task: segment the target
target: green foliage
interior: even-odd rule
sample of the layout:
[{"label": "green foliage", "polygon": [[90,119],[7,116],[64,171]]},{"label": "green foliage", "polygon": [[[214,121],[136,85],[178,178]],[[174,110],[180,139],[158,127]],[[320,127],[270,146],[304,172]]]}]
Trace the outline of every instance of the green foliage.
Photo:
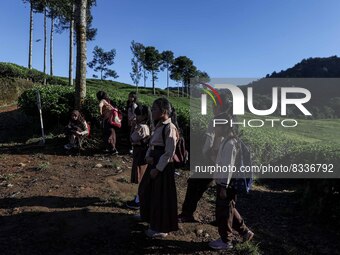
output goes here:
[{"label": "green foliage", "polygon": [[35,85],[30,81],[28,81],[24,79],[12,78],[1,78],[0,76],[0,92],[1,90],[0,97],[0,105],[4,105],[13,103],[18,100],[18,98],[23,91],[33,87]]},{"label": "green foliage", "polygon": [[133,41],[132,40],[130,48],[132,52],[133,56],[132,60],[131,58],[132,71],[130,74],[130,76],[132,80],[135,85],[138,85],[140,80],[142,76],[142,69],[144,69],[145,51],[145,46],[140,43]]},{"label": "green foliage", "polygon": [[67,85],[67,82],[63,79],[57,77],[46,75],[42,72],[39,71],[35,69],[29,69],[15,64],[9,63],[0,62],[0,77],[9,78],[19,78],[26,79],[30,80],[35,83],[44,83],[44,79],[46,79],[47,84],[58,85]]},{"label": "green foliage", "polygon": [[[70,111],[73,110],[74,102],[74,88],[61,86],[36,86],[33,88],[25,91],[19,98],[19,105],[24,112],[29,115],[38,117],[38,112],[36,104],[36,91],[39,90],[41,96],[42,108],[44,118],[44,122],[52,126],[57,124],[59,122],[65,122],[68,120]],[[107,81],[102,82],[94,80],[89,80],[88,85],[88,91],[82,110],[85,117],[88,120],[99,117],[98,104],[96,96],[97,91],[101,90],[106,91],[110,98],[119,109],[125,110],[128,93],[134,90],[134,88],[125,84],[118,83]],[[170,101],[176,109],[178,117],[178,122],[182,129],[185,129],[189,127],[190,114],[189,111],[189,100],[184,98],[179,98],[171,97]],[[152,90],[148,89],[141,89],[139,96],[139,103],[151,106],[153,101],[157,98],[166,94],[166,91],[161,90],[157,90],[158,94],[157,96],[152,96]]]},{"label": "green foliage", "polygon": [[260,255],[261,253],[259,247],[259,246],[257,243],[256,245],[251,242],[245,242],[243,243],[238,243],[235,247],[235,255]]},{"label": "green foliage", "polygon": [[178,56],[174,61],[170,68],[171,73],[170,75],[171,79],[178,81],[183,81],[184,84],[187,85],[190,83],[190,79],[196,76],[197,72],[197,69],[192,60],[185,56]]},{"label": "green foliage", "polygon": [[18,104],[25,113],[29,115],[38,117],[38,112],[36,102],[37,89],[40,93],[41,100],[42,106],[42,110],[44,118],[44,122],[51,125],[56,124],[59,120],[66,121],[68,117],[70,111],[74,105],[74,89],[70,87],[60,86],[42,86],[40,85],[28,90],[27,90],[19,97]]},{"label": "green foliage", "polygon": [[[298,87],[303,87],[307,89],[311,92],[311,100],[305,104],[306,108],[311,110],[312,116],[309,118],[317,119],[340,118],[340,91],[337,79],[332,79],[322,80],[322,84],[315,79],[308,80],[308,83],[302,79],[291,80],[285,79],[280,79],[286,83],[283,87],[289,87],[293,86]],[[325,58],[310,58],[302,60],[301,62],[286,70],[283,70],[278,73],[274,72],[270,75],[268,74],[265,78],[340,78],[340,58],[336,56]],[[269,109],[271,105],[272,91],[272,87],[278,86],[273,82],[268,82],[268,79],[261,79],[250,84],[254,89],[254,104],[255,108],[261,106],[257,109]],[[292,111],[289,105],[287,109],[290,116],[301,116],[301,112],[294,107]],[[247,86],[240,88],[245,92]],[[263,100],[264,96],[271,100]],[[279,111],[275,111],[275,115],[279,115]],[[301,86],[298,85],[301,81]]]},{"label": "green foliage", "polygon": [[88,66],[96,72],[100,72],[100,79],[102,80],[107,78],[110,77],[114,78],[114,79],[119,77],[115,71],[111,69],[108,67],[114,64],[114,59],[116,55],[116,50],[114,49],[111,50],[106,52],[101,48],[97,46],[96,45],[93,51],[93,59],[92,61],[88,63]]}]

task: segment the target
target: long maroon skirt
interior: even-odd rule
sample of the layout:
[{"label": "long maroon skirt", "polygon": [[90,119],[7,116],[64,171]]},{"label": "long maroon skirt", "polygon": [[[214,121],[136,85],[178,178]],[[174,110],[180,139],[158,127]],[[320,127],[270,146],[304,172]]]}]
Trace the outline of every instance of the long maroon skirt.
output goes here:
[{"label": "long maroon skirt", "polygon": [[164,149],[160,150],[153,150],[150,156],[154,158],[154,165],[149,165],[145,173],[139,186],[140,209],[141,219],[149,223],[152,230],[165,233],[178,230],[177,193],[174,175],[175,169],[173,163],[169,163],[163,171],[159,173],[155,179],[151,179],[150,172],[156,165],[160,157],[164,153]]}]

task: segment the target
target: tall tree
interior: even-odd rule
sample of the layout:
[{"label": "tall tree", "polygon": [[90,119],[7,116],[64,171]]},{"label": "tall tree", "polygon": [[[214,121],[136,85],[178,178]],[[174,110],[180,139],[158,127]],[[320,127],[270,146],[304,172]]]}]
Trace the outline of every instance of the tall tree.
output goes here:
[{"label": "tall tree", "polygon": [[[147,71],[145,67],[145,47],[143,44],[133,41],[132,40],[130,48],[132,52],[133,56],[133,57],[135,60],[130,62],[132,64],[132,68],[135,64],[136,66],[135,70],[136,69],[137,70],[141,69],[142,74],[143,72],[144,87],[146,87],[147,73]],[[133,64],[132,62],[136,62],[134,63]],[[138,69],[137,67],[138,65]]]},{"label": "tall tree", "polygon": [[132,41],[131,44],[130,48],[133,55],[133,58],[131,59],[132,71],[130,74],[130,76],[132,80],[136,86],[137,92],[138,90],[138,86],[142,75],[142,71],[143,71],[144,83],[144,88],[146,85],[146,74],[144,66],[145,54],[145,48],[143,44]]},{"label": "tall tree", "polygon": [[[46,74],[46,68],[47,52],[47,18],[46,20],[47,16],[47,14],[46,1],[44,5],[43,9],[44,8],[43,12],[44,16],[44,58],[43,69],[43,73]],[[46,79],[44,79],[44,84],[46,83]]]},{"label": "tall tree", "polygon": [[[74,54],[75,36],[76,31],[75,22],[75,0],[63,0],[58,3],[63,3],[61,7],[61,13],[58,17],[58,22],[56,23],[57,33],[61,33],[65,30],[69,30],[69,85],[72,86],[73,84],[73,64]],[[96,0],[87,0],[87,15],[86,22],[87,20],[86,33],[86,41],[93,41],[97,33],[97,29],[93,28],[92,25],[93,17],[91,13],[91,8],[96,4]],[[56,1],[58,0],[53,0]]]},{"label": "tall tree", "polygon": [[199,83],[205,83],[209,82],[210,78],[207,72],[203,71],[197,70],[196,75],[196,77]]},{"label": "tall tree", "polygon": [[33,42],[33,5],[30,1],[30,21],[29,38],[29,53],[28,68],[31,69],[32,69],[32,58]]},{"label": "tall tree", "polygon": [[186,87],[186,93],[188,97],[189,95],[189,91],[190,79],[195,77],[197,73],[197,69],[194,65],[192,60],[185,56],[180,56],[175,59],[174,62],[170,68],[170,73],[171,71],[170,77],[175,80],[181,79],[182,81],[183,87],[182,92]]},{"label": "tall tree", "polygon": [[29,30],[29,43],[28,62],[28,68],[30,69],[32,68],[32,64],[33,46],[33,31],[34,27],[33,24],[34,18],[33,13],[36,11],[37,7],[37,1],[35,0],[23,0],[24,5],[25,4],[29,4],[30,13]]},{"label": "tall tree", "polygon": [[158,78],[157,74],[158,74],[161,64],[161,56],[159,52],[156,48],[152,46],[149,46],[145,48],[145,69],[151,73],[152,82],[153,92],[154,96],[156,94],[155,91],[155,82]]},{"label": "tall tree", "polygon": [[53,76],[53,42],[54,26],[54,18],[55,18],[52,10],[51,17],[51,22],[50,39],[50,75]]},{"label": "tall tree", "polygon": [[132,72],[130,72],[130,76],[132,80],[136,87],[136,91],[138,92],[139,81],[140,81],[142,75],[141,70],[141,65],[139,65],[138,61],[134,56],[131,60],[132,70]]},{"label": "tall tree", "polygon": [[71,5],[71,12],[67,14],[69,18],[69,85],[72,86],[73,86],[73,59],[74,39],[74,11],[75,7],[73,2]]},{"label": "tall tree", "polygon": [[100,72],[100,79],[102,80],[108,78],[106,77],[118,78],[118,77],[117,73],[113,70],[108,67],[114,64],[114,59],[116,55],[116,50],[114,49],[111,50],[106,52],[101,48],[97,46],[96,45],[93,51],[93,57],[92,61],[88,63],[88,66],[96,72]]},{"label": "tall tree", "polygon": [[80,110],[86,95],[86,70],[87,58],[86,53],[87,47],[86,42],[87,14],[87,0],[75,0],[76,16],[76,28],[77,34],[76,32],[77,42],[77,50],[76,73],[75,96],[75,108]]},{"label": "tall tree", "polygon": [[168,50],[169,51],[164,51],[161,53],[162,63],[162,68],[165,69],[166,69],[167,75],[167,95],[169,98],[169,69],[172,64],[173,64],[174,60],[174,53],[172,51]]},{"label": "tall tree", "polygon": [[53,71],[54,67],[53,56],[54,35],[55,25],[55,21],[60,18],[64,15],[63,11],[69,0],[48,0],[46,1],[46,5],[48,8],[48,18],[49,16],[51,22],[50,35],[50,75],[53,76]]}]

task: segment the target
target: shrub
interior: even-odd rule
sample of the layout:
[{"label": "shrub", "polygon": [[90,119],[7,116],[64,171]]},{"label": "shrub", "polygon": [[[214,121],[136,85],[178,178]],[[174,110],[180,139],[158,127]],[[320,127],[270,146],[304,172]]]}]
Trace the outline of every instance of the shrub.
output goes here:
[{"label": "shrub", "polygon": [[23,80],[25,79],[7,78],[0,78],[0,92],[1,90],[0,97],[0,105],[10,104],[18,100],[19,95],[25,90],[26,90],[33,87],[34,85],[31,81]]},{"label": "shrub", "polygon": [[45,78],[48,84],[55,85],[62,85],[64,86],[68,84],[66,81],[60,78],[52,76],[47,75],[35,69],[29,69],[15,64],[9,63],[0,62],[0,77],[11,78],[17,78],[28,79],[35,83],[44,83]]},{"label": "shrub", "polygon": [[74,90],[72,87],[56,86],[35,86],[34,88],[27,90],[19,96],[18,104],[21,108],[27,115],[34,116],[38,117],[37,103],[36,94],[39,90],[41,99],[43,116],[44,116],[44,123],[47,123],[47,126],[55,124],[61,121],[67,121],[69,112],[71,111],[74,104]]}]

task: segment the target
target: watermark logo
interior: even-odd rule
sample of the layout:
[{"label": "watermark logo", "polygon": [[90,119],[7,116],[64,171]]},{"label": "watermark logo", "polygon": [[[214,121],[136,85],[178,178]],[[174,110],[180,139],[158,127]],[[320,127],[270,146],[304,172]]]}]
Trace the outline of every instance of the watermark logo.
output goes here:
[{"label": "watermark logo", "polygon": [[[232,93],[233,113],[235,115],[245,115],[245,98],[242,90],[238,87],[234,85],[230,84],[216,84],[214,87],[204,82],[203,87],[204,94],[201,94],[201,114],[206,116],[207,112],[207,94],[211,97],[215,105],[217,105],[215,98],[216,97],[221,107],[223,103],[220,95],[216,89],[227,89]],[[311,99],[311,95],[310,91],[304,88],[292,87],[281,87],[281,115],[286,117],[287,113],[287,105],[291,104],[296,106],[305,116],[311,116],[312,114],[305,108],[303,104],[307,103]],[[265,116],[273,114],[277,110],[278,104],[278,97],[279,87],[272,87],[272,105],[269,109],[265,110],[261,110],[255,109],[253,101],[253,88],[248,86],[247,91],[247,103],[249,111],[254,114],[260,116]],[[297,93],[305,95],[303,98],[288,98],[289,93]]]}]

